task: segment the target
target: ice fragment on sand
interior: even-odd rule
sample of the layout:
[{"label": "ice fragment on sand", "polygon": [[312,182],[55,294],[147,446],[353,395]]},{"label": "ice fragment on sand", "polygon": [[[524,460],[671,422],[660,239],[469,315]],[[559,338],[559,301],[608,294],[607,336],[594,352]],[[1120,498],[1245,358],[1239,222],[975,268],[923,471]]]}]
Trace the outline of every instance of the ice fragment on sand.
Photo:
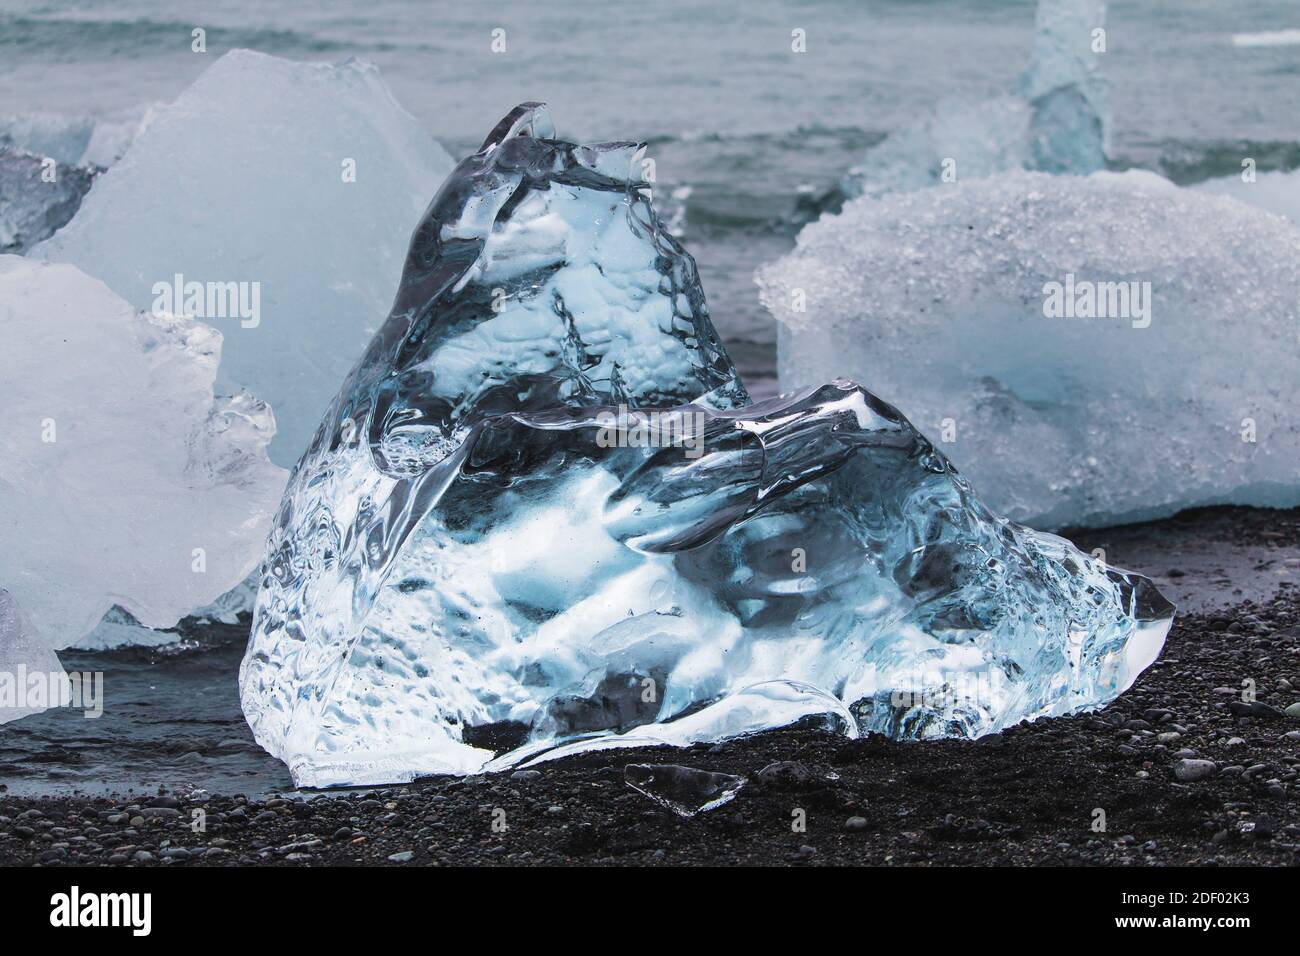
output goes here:
[{"label": "ice fragment on sand", "polygon": [[662,764],[628,764],[624,770],[624,779],[628,786],[659,804],[686,818],[715,809],[733,800],[747,782],[745,777],[701,770],[680,765]]},{"label": "ice fragment on sand", "polygon": [[709,322],[692,261],[662,227],[643,192],[635,144],[580,147],[555,140],[543,111],[522,106],[448,179],[415,234],[394,312],[345,383],[292,478],[270,539],[240,691],[257,741],[288,764],[298,785],[395,782],[424,773],[478,773],[606,747],[716,740],[812,718],[841,733],[880,732],[897,737],[978,736],[1019,721],[1097,706],[1120,694],[1159,653],[1173,610],[1146,579],[1112,569],[1060,539],[1009,523],[988,511],[943,456],[893,408],[858,386],[841,381],[752,406]]}]

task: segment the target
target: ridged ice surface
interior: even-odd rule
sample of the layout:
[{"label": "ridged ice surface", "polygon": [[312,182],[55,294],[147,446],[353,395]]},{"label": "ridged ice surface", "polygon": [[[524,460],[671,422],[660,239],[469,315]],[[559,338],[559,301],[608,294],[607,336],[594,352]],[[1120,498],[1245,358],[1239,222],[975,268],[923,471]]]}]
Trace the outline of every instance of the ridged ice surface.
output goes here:
[{"label": "ridged ice surface", "polygon": [[987,511],[945,459],[897,411],[845,381],[752,406],[710,324],[692,262],[657,221],[638,178],[638,148],[624,143],[581,148],[554,140],[543,111],[526,105],[503,121],[479,153],[458,165],[417,228],[394,312],[344,386],[292,479],[270,540],[241,687],[243,707],[259,743],[286,761],[299,785],[403,781],[423,773],[476,773],[591,748],[716,740],[810,718],[850,736],[875,731],[899,737],[974,736],[1026,719],[1099,705],[1119,694],[1158,653],[1173,611],[1145,579],[1111,569],[1059,539],[1010,524]]},{"label": "ridged ice surface", "polygon": [[[1300,304],[1300,231],[1290,223],[1234,201],[1176,187],[1154,174],[1134,172],[1076,177],[1018,173],[853,203],[805,229],[791,254],[759,270],[762,300],[779,320],[779,368],[784,388],[842,376],[869,384],[933,437],[947,435],[943,449],[1000,514],[1049,528],[1140,520],[1203,504],[1295,505],[1300,502],[1300,435],[1294,416],[1300,385],[1294,369]],[[1072,278],[1082,283],[1150,282],[1149,326],[1139,317],[1046,317],[1045,286]]]}]

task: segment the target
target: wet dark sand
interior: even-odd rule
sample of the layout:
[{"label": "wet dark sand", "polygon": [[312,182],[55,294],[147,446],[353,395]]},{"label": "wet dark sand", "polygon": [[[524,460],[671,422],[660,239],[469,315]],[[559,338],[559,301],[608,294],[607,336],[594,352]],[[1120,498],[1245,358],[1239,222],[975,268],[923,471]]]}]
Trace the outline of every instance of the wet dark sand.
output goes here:
[{"label": "wet dark sand", "polygon": [[[1080,547],[1104,547],[1111,562],[1154,575],[1171,598],[1184,604],[1160,660],[1103,712],[1027,724],[976,742],[897,743],[879,738],[850,741],[811,729],[789,729],[713,746],[605,752],[542,764],[536,774],[429,780],[391,789],[255,798],[229,793],[22,797],[0,792],[0,864],[90,865],[569,864],[1300,864],[1300,720],[1279,712],[1300,700],[1300,512],[1213,508],[1151,525],[1075,533]],[[622,768],[630,762],[661,762],[742,775],[750,781],[733,801],[708,813],[684,820],[625,785]],[[1173,769],[1181,759],[1212,761],[1201,780],[1178,780]],[[1252,680],[1259,706],[1242,705],[1241,688]],[[204,811],[206,830],[193,832],[193,811]]]}]

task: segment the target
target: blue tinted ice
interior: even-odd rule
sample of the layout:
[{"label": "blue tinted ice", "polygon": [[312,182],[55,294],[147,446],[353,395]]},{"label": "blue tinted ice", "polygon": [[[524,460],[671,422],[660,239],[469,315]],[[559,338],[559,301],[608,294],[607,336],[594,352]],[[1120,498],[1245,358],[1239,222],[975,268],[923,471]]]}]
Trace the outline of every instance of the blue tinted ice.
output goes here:
[{"label": "blue tinted ice", "polygon": [[1100,67],[1104,59],[1105,0],[1038,0],[1031,57],[1014,91],[982,100],[960,95],[945,99],[868,152],[840,185],[847,197],[912,191],[943,182],[966,181],[1020,168],[1056,174],[1087,174],[1105,167],[1109,132],[1108,87]]},{"label": "blue tinted ice", "polygon": [[292,477],[269,545],[240,692],[258,742],[288,763],[299,785],[402,781],[423,773],[474,773],[591,748],[714,740],[807,719],[850,736],[875,731],[898,737],[976,736],[1022,720],[1100,705],[1127,687],[1160,650],[1173,610],[1145,579],[1111,569],[1060,540],[1001,520],[984,508],[948,462],[893,407],[844,381],[752,406],[710,324],[691,258],[668,236],[649,205],[635,145],[576,146],[556,141],[539,107],[519,108],[448,179],[416,232],[393,314],[352,373]]}]

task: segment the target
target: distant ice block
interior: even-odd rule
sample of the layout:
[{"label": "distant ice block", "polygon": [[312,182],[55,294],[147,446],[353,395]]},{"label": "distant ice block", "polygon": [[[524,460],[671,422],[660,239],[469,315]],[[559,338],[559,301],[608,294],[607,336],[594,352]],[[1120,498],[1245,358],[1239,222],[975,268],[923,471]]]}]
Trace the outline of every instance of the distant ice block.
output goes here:
[{"label": "distant ice block", "polygon": [[93,182],[93,172],[84,168],[60,164],[52,159],[12,148],[0,146],[0,253],[22,253],[52,235],[72,218]]},{"label": "distant ice block", "polygon": [[1086,174],[1105,167],[1109,133],[1108,87],[1100,68],[1102,55],[1094,51],[1097,30],[1105,30],[1106,3],[1101,0],[1039,0],[1030,62],[1014,92],[981,100],[955,97],[939,102],[928,112],[872,149],[844,179],[841,190],[849,197],[915,190],[942,182],[963,181],[1017,168],[1058,173]]},{"label": "distant ice block", "polygon": [[[1105,524],[1155,517],[1201,504],[1300,505],[1300,436],[1294,428],[1300,381],[1295,372],[1300,296],[1300,231],[1289,223],[1229,199],[1178,188],[1149,172],[1066,177],[1016,172],[909,194],[859,200],[804,230],[793,252],[758,271],[762,300],[779,321],[779,367],[785,388],[843,375],[871,385],[933,436],[996,511],[1039,526]],[[1059,318],[1046,315],[1068,298],[1082,306]],[[1087,318],[1087,299],[1109,317]]]},{"label": "distant ice block", "polygon": [[[146,627],[120,606],[114,605],[88,634],[72,642],[67,646],[80,650],[102,651],[130,647],[157,647],[182,641],[182,633],[175,628],[163,629]],[[254,604],[260,575],[256,566],[243,581],[208,604],[190,610],[183,616],[199,623],[237,624],[242,616],[250,615]]]},{"label": "distant ice block", "polygon": [[270,537],[250,642],[241,670],[241,702],[255,736],[305,786],[403,781],[420,774],[489,771],[577,751],[649,743],[688,745],[812,719],[850,735],[874,731],[898,737],[977,736],[1021,720],[1101,705],[1126,688],[1159,652],[1173,612],[1147,580],[1109,568],[1061,540],[995,518],[942,456],[894,408],[846,381],[752,406],[709,320],[693,262],[651,209],[633,143],[577,146],[556,140],[542,109],[528,104],[506,117],[478,153],[458,165],[415,232],[394,311],[342,388],[292,478]]},{"label": "distant ice block", "polygon": [[6,383],[6,413],[0,428],[0,509],[9,545],[0,557],[0,582],[29,617],[39,638],[56,649],[83,641],[115,604],[149,627],[166,627],[238,585],[256,564],[286,476],[264,453],[275,424],[268,407],[244,393],[214,399],[213,382],[221,348],[221,334],[194,320],[141,314],[98,281],[71,267],[0,255],[0,379]]},{"label": "distant ice block", "polygon": [[[407,235],[423,211],[419,197],[430,196],[452,166],[449,157],[396,102],[374,67],[353,59],[336,66],[292,62],[247,51],[232,51],[217,61],[170,106],[159,111],[116,166],[101,176],[74,220],[34,254],[73,264],[98,277],[142,311],[160,305],[189,313],[221,330],[225,338],[219,381],[226,389],[245,387],[273,406],[279,428],[270,448],[272,460],[289,466],[301,455],[337,386],[370,340],[396,289]],[[198,299],[191,299],[187,284],[197,282]]]}]

